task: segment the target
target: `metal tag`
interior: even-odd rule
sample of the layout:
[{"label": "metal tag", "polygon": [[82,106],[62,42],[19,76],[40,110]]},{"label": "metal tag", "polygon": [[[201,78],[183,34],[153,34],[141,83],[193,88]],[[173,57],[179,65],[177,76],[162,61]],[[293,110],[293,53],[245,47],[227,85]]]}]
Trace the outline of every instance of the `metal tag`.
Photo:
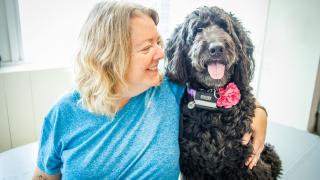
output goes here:
[{"label": "metal tag", "polygon": [[[196,92],[195,97],[195,106],[200,108],[212,110],[212,109],[216,109],[216,103],[217,99],[214,95],[213,93],[200,92]],[[189,108],[189,103],[188,106]]]},{"label": "metal tag", "polygon": [[188,109],[193,109],[195,106],[195,102],[194,101],[190,101],[187,106],[188,106]]}]

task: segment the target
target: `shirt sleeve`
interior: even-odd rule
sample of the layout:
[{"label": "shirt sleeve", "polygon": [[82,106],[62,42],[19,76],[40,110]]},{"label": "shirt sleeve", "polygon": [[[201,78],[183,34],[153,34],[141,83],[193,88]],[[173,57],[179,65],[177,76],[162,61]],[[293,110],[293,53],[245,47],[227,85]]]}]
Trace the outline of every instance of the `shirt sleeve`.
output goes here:
[{"label": "shirt sleeve", "polygon": [[45,118],[44,120],[40,138],[39,141],[39,147],[37,163],[39,169],[40,169],[49,175],[53,175],[61,173],[60,169],[62,165],[60,155],[61,154],[56,151],[57,146],[57,142],[55,137],[54,124],[59,116],[58,115],[58,107],[54,107],[48,114]]},{"label": "shirt sleeve", "polygon": [[168,77],[165,77],[164,79],[164,83],[166,83],[169,87],[173,93],[176,98],[177,103],[180,104],[180,101],[184,92],[185,88],[185,86],[183,85],[172,82]]}]

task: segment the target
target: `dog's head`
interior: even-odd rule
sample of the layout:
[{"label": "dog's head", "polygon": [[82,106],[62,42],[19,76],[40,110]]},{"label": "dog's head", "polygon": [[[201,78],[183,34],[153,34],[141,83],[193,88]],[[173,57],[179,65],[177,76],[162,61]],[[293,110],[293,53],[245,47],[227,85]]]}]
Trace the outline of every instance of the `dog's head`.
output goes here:
[{"label": "dog's head", "polygon": [[217,7],[203,7],[197,9],[186,17],[185,21],[177,27],[172,35],[169,39],[166,46],[166,75],[175,82],[182,84],[192,81],[196,81],[206,88],[211,88],[220,87],[231,81],[237,84],[240,89],[248,85],[252,78],[254,68],[253,51],[253,45],[242,25],[239,20],[232,15]]}]

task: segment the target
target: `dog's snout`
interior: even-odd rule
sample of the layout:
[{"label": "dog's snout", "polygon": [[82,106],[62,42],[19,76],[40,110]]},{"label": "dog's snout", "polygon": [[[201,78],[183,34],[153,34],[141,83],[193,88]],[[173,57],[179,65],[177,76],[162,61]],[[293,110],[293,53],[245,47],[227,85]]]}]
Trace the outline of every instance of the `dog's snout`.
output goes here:
[{"label": "dog's snout", "polygon": [[224,47],[220,45],[210,44],[209,46],[209,50],[208,48],[210,55],[215,56],[220,56],[222,55],[224,51]]}]

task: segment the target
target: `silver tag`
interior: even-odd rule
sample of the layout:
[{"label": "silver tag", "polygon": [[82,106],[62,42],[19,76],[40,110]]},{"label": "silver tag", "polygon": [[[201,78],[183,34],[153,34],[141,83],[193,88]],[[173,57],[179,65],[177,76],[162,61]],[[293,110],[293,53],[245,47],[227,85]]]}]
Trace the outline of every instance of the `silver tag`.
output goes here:
[{"label": "silver tag", "polygon": [[195,96],[195,106],[201,108],[210,110],[218,108],[216,106],[216,104],[217,99],[215,95],[215,94],[203,92],[197,92]]},{"label": "silver tag", "polygon": [[216,107],[216,103],[207,101],[195,100],[195,104],[200,107],[202,107],[206,109],[206,107],[209,109],[215,109]]},{"label": "silver tag", "polygon": [[195,102],[194,101],[190,101],[187,106],[188,106],[188,109],[193,109],[195,106]]}]

